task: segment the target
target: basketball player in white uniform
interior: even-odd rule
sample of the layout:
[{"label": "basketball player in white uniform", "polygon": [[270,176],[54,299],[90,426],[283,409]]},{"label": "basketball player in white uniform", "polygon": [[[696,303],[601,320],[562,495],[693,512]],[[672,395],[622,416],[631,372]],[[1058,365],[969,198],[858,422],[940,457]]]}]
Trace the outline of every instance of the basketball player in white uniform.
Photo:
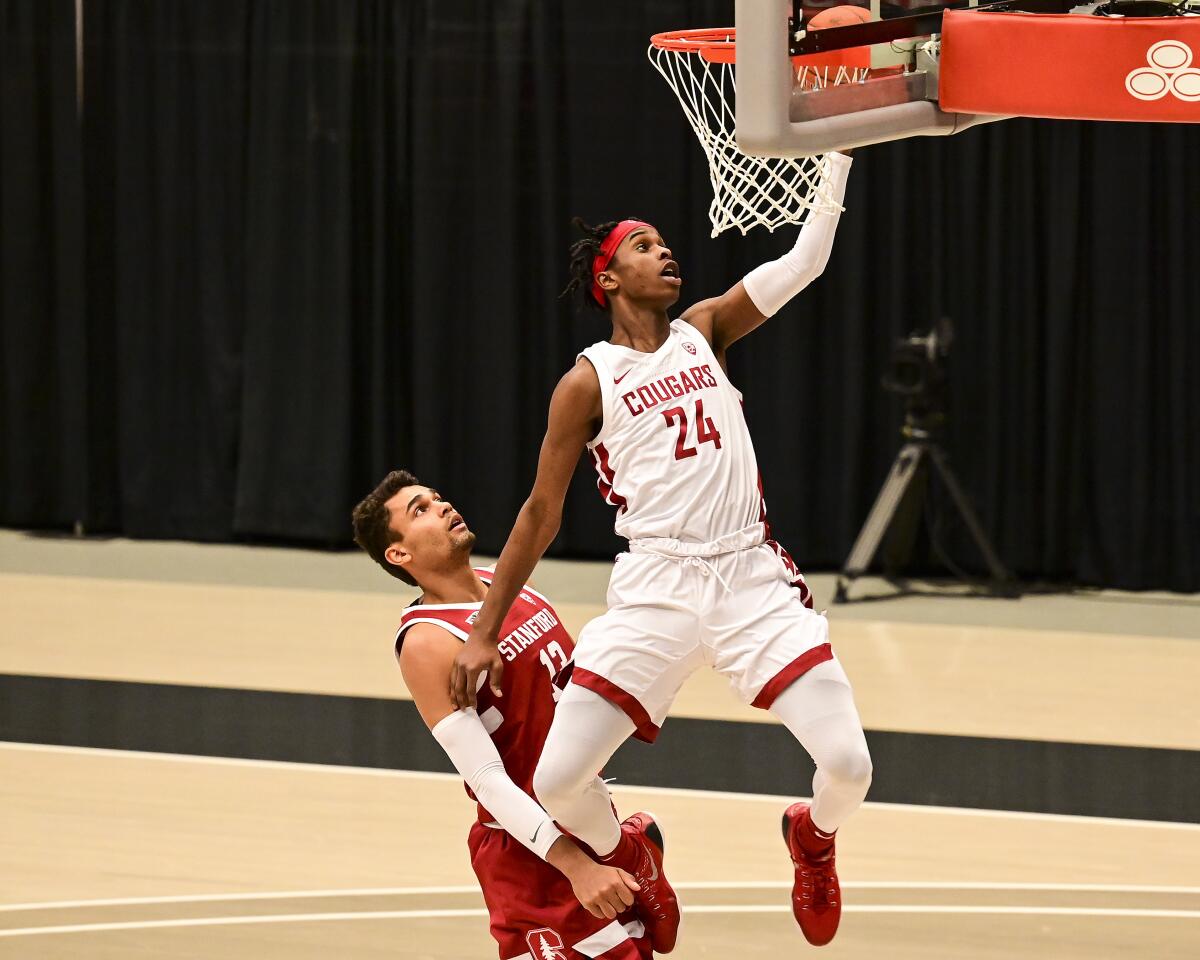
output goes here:
[{"label": "basketball player in white uniform", "polygon": [[[554,392],[535,483],[502,553],[490,592],[453,670],[451,697],[461,708],[474,704],[477,677],[486,671],[493,686],[504,667],[495,642],[506,611],[559,529],[563,499],[581,448],[587,446],[597,467],[601,494],[616,510],[616,532],[629,539],[629,550],[618,557],[610,582],[607,613],[588,624],[579,637],[572,680],[563,694],[535,774],[534,789],[543,806],[565,830],[587,842],[603,860],[621,867],[638,852],[615,818],[607,792],[594,775],[630,734],[652,742],[686,676],[704,663],[727,677],[737,697],[775,714],[808,750],[816,765],[812,804],[794,803],[784,814],[785,837],[795,868],[793,911],[808,941],[824,945],[835,935],[842,905],[834,861],[834,833],[863,800],[871,780],[871,761],[848,679],[830,647],[826,618],[812,610],[811,595],[787,553],[770,539],[755,453],[742,413],[741,395],[725,374],[725,354],[730,345],[765,321],[822,272],[831,251],[839,213],[812,214],[790,253],[753,271],[723,295],[696,304],[672,322],[667,314],[680,295],[681,272],[655,228],[634,219],[583,230],[588,235],[572,248],[572,288],[582,288],[612,317],[612,337],[585,350]],[[833,192],[840,205],[851,160],[835,153],[829,157]],[[664,878],[661,896],[675,902]]]}]

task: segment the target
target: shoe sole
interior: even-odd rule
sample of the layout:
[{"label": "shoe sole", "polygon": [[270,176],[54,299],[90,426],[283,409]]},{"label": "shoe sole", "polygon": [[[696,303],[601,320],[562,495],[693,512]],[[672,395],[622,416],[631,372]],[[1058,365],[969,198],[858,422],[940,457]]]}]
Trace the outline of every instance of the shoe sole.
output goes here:
[{"label": "shoe sole", "polygon": [[652,813],[648,811],[641,811],[645,816],[649,818],[650,822],[645,829],[645,834],[658,849],[660,856],[665,854],[665,840],[656,816]]}]

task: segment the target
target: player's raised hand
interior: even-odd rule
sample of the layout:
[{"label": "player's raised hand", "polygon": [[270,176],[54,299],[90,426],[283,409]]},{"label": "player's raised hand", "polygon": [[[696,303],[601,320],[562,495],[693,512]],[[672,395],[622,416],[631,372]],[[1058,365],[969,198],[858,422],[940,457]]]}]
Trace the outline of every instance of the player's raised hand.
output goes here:
[{"label": "player's raised hand", "polygon": [[582,905],[596,917],[612,919],[633,905],[635,892],[639,891],[640,887],[631,875],[622,869],[589,861],[568,875],[574,894]]},{"label": "player's raised hand", "polygon": [[504,670],[503,659],[494,640],[480,634],[479,630],[473,630],[468,639],[456,656],[450,673],[450,698],[457,709],[474,708],[477,702],[477,685],[482,674],[486,675],[494,694],[498,697],[502,696],[501,683]]}]

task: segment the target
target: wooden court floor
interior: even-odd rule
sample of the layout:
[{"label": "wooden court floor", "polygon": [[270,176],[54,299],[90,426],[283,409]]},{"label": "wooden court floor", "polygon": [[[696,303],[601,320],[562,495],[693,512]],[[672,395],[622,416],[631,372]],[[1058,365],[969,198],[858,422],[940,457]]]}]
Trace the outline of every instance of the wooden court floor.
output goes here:
[{"label": "wooden court floor", "polygon": [[[228,960],[389,957],[398,960],[470,960],[495,956],[464,848],[470,809],[455,778],[439,775],[7,744],[0,746],[3,872],[0,876],[0,958],[224,958]],[[821,957],[878,958],[1189,958],[1200,956],[1200,826],[881,805],[868,803],[843,830],[839,853],[847,908],[839,936]],[[667,827],[667,864],[685,905],[678,958],[793,956],[810,952],[789,916],[789,868],[777,828],[785,798],[616,787],[620,809],[650,808]]]},{"label": "wooden court floor", "polygon": [[[459,960],[496,957],[464,844],[473,811],[457,778],[434,773],[52,746],[52,713],[45,740],[0,744],[0,959],[283,958],[376,958]],[[0,530],[0,681],[6,677],[287,694],[406,700],[388,639],[408,595],[357,556],[191,545],[44,542]],[[1178,823],[869,803],[842,830],[838,857],[847,906],[841,933],[821,957],[971,960],[978,958],[1200,958],[1200,812]],[[1001,602],[934,598],[833,608],[830,626],[868,728],[938,738],[1016,738],[1032,751],[1078,745],[1195,757],[1200,742],[1200,598],[1094,594]],[[790,869],[777,825],[786,797],[614,785],[620,810],[652,809],[666,827],[668,868],[684,903],[684,926],[674,958],[749,958],[812,953],[790,919]],[[606,566],[546,564],[538,580],[573,631],[601,609]],[[767,727],[771,717],[742,707],[716,676],[701,672],[685,687],[671,716],[752,730]],[[814,577],[818,602],[827,601],[832,584]]]}]

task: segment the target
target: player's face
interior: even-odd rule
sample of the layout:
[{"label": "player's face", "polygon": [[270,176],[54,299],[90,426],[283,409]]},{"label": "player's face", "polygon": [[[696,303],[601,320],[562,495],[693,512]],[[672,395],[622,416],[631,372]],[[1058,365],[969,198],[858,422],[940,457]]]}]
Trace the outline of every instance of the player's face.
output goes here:
[{"label": "player's face", "polygon": [[449,502],[433,489],[423,486],[414,485],[402,488],[386,502],[391,520],[390,527],[401,539],[389,546],[385,555],[390,562],[407,567],[412,575],[419,580],[420,571],[440,569],[469,557],[476,536]]},{"label": "player's face", "polygon": [[682,282],[679,267],[661,236],[652,228],[637,228],[623,240],[609,268],[619,278],[621,293],[632,301],[666,310],[679,299]]}]

